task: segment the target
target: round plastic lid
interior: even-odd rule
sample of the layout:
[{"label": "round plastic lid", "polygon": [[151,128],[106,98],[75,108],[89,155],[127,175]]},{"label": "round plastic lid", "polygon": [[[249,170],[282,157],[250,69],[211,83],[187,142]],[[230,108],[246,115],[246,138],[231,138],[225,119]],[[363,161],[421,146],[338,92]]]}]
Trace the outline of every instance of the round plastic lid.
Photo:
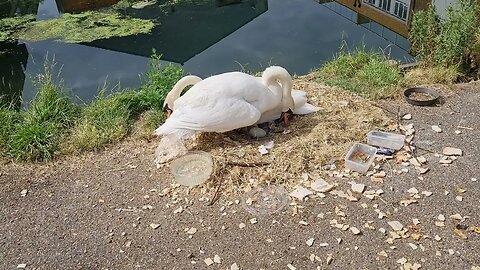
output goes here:
[{"label": "round plastic lid", "polygon": [[211,156],[209,153],[201,151],[196,151],[188,153],[174,160],[170,164],[170,169],[175,178],[175,181],[180,184],[191,187],[199,185],[203,183],[208,180],[213,171],[213,161]]},{"label": "round plastic lid", "polygon": [[281,211],[289,202],[289,196],[287,191],[282,186],[276,185],[269,185],[267,186],[259,186],[244,194],[242,202],[243,207],[250,213],[256,215],[266,215],[275,213]]}]

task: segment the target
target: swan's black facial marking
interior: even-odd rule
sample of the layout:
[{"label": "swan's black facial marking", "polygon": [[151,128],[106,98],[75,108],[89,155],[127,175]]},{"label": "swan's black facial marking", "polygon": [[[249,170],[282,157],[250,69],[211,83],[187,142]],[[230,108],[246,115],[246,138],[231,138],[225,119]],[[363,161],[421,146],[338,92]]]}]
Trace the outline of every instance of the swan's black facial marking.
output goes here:
[{"label": "swan's black facial marking", "polygon": [[173,111],[168,105],[169,104],[165,104],[162,109],[166,114],[167,119],[169,118]]}]

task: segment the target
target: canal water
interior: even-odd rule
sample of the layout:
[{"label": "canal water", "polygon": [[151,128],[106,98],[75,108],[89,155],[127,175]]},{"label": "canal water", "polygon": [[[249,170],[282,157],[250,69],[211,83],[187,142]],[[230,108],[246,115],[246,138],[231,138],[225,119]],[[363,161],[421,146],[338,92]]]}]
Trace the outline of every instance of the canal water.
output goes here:
[{"label": "canal water", "polygon": [[[36,95],[33,79],[43,68],[45,57],[54,58],[64,84],[77,101],[89,101],[96,95],[99,88],[105,84],[134,88],[141,84],[143,76],[148,70],[149,57],[154,47],[165,62],[181,65],[186,72],[204,77],[223,72],[243,70],[258,72],[270,65],[282,65],[292,74],[305,74],[333,58],[344,41],[351,50],[357,46],[365,46],[367,50],[374,50],[388,54],[390,58],[405,62],[413,61],[408,52],[409,44],[406,38],[334,1],[292,0],[209,0],[195,1],[185,0],[166,5],[157,4],[138,9],[129,8],[123,11],[134,18],[155,19],[159,22],[150,34],[114,38],[79,44],[69,44],[54,40],[30,42],[20,40],[13,43],[0,43],[0,90],[0,94],[20,95],[25,104]],[[92,2],[71,0],[28,0],[35,3],[20,12],[33,12],[38,20],[58,17],[63,13],[96,8],[110,5],[116,1],[109,0]],[[8,4],[16,1],[0,2],[0,16],[9,16]]]}]

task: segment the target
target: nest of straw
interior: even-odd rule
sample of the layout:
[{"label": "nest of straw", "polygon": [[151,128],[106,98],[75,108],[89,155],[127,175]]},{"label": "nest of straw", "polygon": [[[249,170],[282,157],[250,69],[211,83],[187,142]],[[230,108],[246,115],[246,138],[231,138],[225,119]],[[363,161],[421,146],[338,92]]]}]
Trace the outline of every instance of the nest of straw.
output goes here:
[{"label": "nest of straw", "polygon": [[[201,187],[200,192],[204,194],[213,192],[217,193],[220,185],[222,187],[222,194],[237,193],[242,193],[259,184],[280,184],[289,189],[301,183],[305,173],[312,177],[321,177],[327,173],[324,169],[324,165],[335,163],[337,167],[342,166],[345,153],[354,142],[363,141],[370,130],[375,129],[384,129],[392,126],[392,122],[380,108],[373,106],[371,102],[344,90],[329,87],[310,81],[304,77],[295,81],[294,88],[306,91],[310,103],[321,108],[319,112],[303,116],[295,116],[283,132],[269,132],[267,137],[260,140],[250,139],[246,130],[239,130],[221,134],[211,133],[204,133],[197,139],[195,149],[208,152],[213,156],[215,167],[210,181]],[[274,141],[274,145],[267,155],[261,155],[258,149],[260,145],[265,144],[270,141]]]}]

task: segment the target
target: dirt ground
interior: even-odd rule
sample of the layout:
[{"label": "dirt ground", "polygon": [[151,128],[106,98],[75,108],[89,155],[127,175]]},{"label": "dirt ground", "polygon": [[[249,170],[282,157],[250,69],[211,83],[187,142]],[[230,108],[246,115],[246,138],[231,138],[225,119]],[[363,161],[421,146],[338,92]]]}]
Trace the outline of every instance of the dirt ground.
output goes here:
[{"label": "dirt ground", "polygon": [[[383,190],[383,194],[371,200],[362,195],[356,203],[329,193],[312,195],[307,201],[293,201],[283,212],[267,216],[252,216],[242,207],[240,194],[223,194],[213,205],[209,205],[213,192],[205,194],[183,188],[170,189],[173,179],[167,167],[157,169],[152,160],[157,141],[148,142],[128,140],[98,153],[88,153],[79,157],[65,157],[50,164],[20,164],[3,162],[0,172],[0,269],[178,269],[400,269],[473,269],[480,266],[480,227],[480,154],[480,84],[458,85],[457,90],[444,92],[445,103],[435,107],[413,107],[402,100],[381,102],[379,106],[386,108],[395,120],[398,108],[401,114],[410,113],[413,120],[399,120],[403,124],[413,123],[416,130],[417,155],[427,158],[428,172],[421,175],[412,166],[406,167],[397,164],[383,163],[379,169],[388,172],[383,184],[364,176],[352,180],[367,185],[366,190]],[[464,154],[447,167],[438,163],[444,146],[460,147]],[[324,178],[328,182],[337,184],[336,190],[349,191],[351,177],[338,175]],[[359,234],[332,226],[333,220],[359,229]],[[406,229],[397,233],[387,222],[399,221]],[[443,131],[439,133],[432,130],[431,125],[439,125]],[[401,168],[409,168],[407,173],[396,174]],[[408,198],[412,204],[405,203]]]}]

